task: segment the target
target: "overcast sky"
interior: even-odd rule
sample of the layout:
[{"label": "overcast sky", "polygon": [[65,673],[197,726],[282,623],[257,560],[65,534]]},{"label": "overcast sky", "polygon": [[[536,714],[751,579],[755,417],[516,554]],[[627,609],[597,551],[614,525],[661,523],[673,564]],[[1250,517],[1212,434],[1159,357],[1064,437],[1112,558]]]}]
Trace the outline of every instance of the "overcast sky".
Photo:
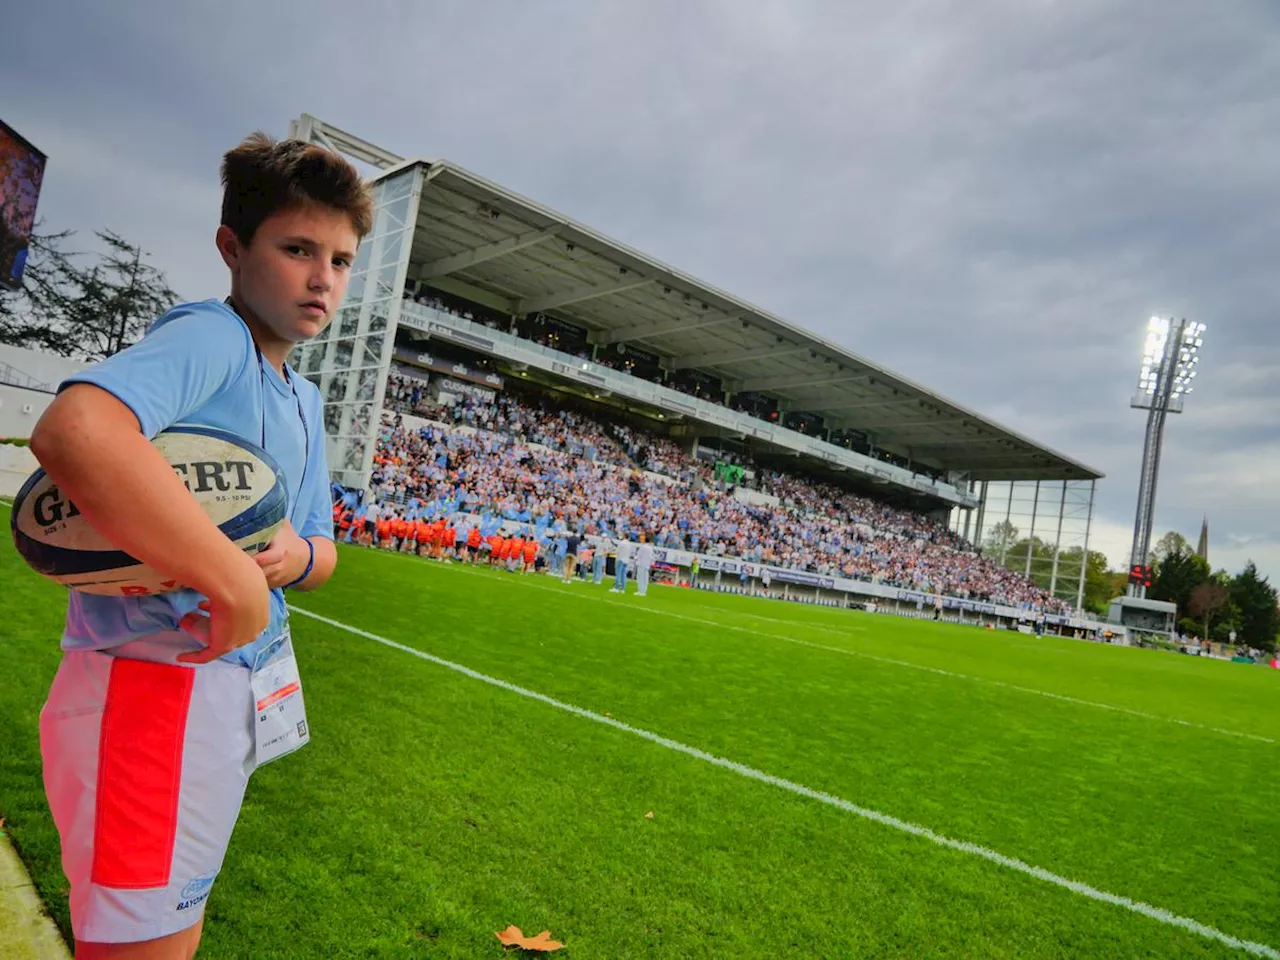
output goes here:
[{"label": "overcast sky", "polygon": [[40,210],[48,228],[113,229],[144,247],[187,299],[223,294],[226,276],[214,250],[220,153],[255,128],[281,135],[305,111],[403,155],[449,159],[825,336],[1108,474],[1099,489],[1093,545],[1126,564],[1145,418],[1129,408],[1147,317],[1182,315],[1208,324],[1200,376],[1186,413],[1169,421],[1154,535],[1175,527],[1194,542],[1204,513],[1211,520],[1211,561],[1234,570],[1253,557],[1265,575],[1280,575],[1280,523],[1273,490],[1280,459],[1277,321],[1280,231],[1280,3],[1147,2],[867,3],[788,0],[390,3],[72,3],[44,0],[6,18],[0,41],[0,116],[50,155]]}]

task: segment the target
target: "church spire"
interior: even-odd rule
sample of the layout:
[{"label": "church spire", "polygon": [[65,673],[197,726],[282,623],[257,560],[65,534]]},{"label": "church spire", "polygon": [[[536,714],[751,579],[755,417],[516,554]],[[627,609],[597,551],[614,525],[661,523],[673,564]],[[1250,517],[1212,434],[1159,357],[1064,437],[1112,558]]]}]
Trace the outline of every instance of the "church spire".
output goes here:
[{"label": "church spire", "polygon": [[1197,556],[1208,562],[1208,539],[1209,533],[1207,519],[1207,515],[1203,519],[1202,526],[1196,551]]}]

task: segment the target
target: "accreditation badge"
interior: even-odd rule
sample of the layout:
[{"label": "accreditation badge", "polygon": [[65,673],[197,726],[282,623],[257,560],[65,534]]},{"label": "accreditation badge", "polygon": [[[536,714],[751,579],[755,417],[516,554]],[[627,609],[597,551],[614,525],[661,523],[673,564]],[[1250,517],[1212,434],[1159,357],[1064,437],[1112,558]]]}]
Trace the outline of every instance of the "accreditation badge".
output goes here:
[{"label": "accreditation badge", "polygon": [[295,751],[310,741],[300,678],[288,629],[284,634],[261,651],[256,658],[251,680],[254,703],[255,756],[257,765],[261,766]]}]

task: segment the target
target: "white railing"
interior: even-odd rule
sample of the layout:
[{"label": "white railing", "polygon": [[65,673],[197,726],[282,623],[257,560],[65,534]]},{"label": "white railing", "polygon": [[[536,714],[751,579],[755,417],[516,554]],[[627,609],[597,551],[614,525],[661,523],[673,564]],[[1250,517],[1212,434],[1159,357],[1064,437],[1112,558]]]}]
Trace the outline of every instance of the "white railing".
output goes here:
[{"label": "white railing", "polygon": [[55,389],[50,385],[38,380],[8,363],[0,361],[0,384],[51,394],[55,393]]}]

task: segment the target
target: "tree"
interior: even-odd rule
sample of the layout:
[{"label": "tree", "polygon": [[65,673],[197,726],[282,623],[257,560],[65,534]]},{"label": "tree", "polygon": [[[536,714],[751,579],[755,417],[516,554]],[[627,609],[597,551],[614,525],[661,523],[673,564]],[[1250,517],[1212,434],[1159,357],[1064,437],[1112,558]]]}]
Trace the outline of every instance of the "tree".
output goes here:
[{"label": "tree", "polygon": [[[1114,574],[1110,571],[1106,553],[1090,550],[1083,572],[1085,581],[1082,603],[1084,609],[1103,616],[1108,612],[1110,600],[1123,590],[1124,573],[1120,573],[1121,585],[1118,590],[1113,585]],[[1078,546],[1061,550],[1058,559],[1058,574],[1055,590],[1058,595],[1074,603],[1081,573],[1082,548]],[[1037,572],[1036,561],[1033,556],[1033,573]],[[1051,549],[1048,553],[1051,571],[1052,555]],[[1025,540],[1022,554],[1025,558]],[[1034,578],[1039,581],[1038,575]]]},{"label": "tree", "polygon": [[[1209,579],[1209,568],[1208,563],[1190,551],[1174,547],[1157,563],[1156,574],[1150,593],[1152,599],[1172,602],[1177,605],[1179,618],[1187,616],[1190,597],[1194,588]],[[1167,534],[1161,541],[1162,545],[1166,539],[1178,534]]]},{"label": "tree", "polygon": [[62,347],[67,340],[58,323],[52,321],[66,295],[62,288],[63,278],[75,269],[69,259],[76,255],[67,253],[62,249],[71,232],[49,233],[32,232],[22,287],[17,290],[0,289],[0,343],[15,346],[68,355]]},{"label": "tree", "polygon": [[1184,536],[1175,531],[1168,531],[1156,541],[1151,552],[1151,558],[1156,565],[1174,553],[1195,554],[1189,543]]},{"label": "tree", "polygon": [[119,351],[140,337],[145,328],[179,299],[160,270],[145,262],[146,253],[108,229],[95,234],[106,249],[86,267],[79,262],[85,255],[64,250],[71,233],[33,234],[22,290],[0,294],[0,343],[97,360]]},{"label": "tree", "polygon": [[1189,609],[1193,616],[1203,620],[1205,625],[1204,636],[1211,636],[1210,628],[1213,614],[1228,602],[1229,594],[1228,588],[1220,584],[1212,582],[1206,582],[1198,585],[1191,591],[1189,602]]},{"label": "tree", "polygon": [[987,535],[984,547],[984,554],[989,557],[1003,562],[1010,548],[1017,541],[1019,530],[1008,520],[1003,520],[991,527]]},{"label": "tree", "polygon": [[1212,639],[1225,643],[1231,642],[1231,634],[1235,632],[1239,641],[1239,631],[1240,609],[1230,598],[1228,587],[1228,599],[1216,613],[1212,626],[1211,635]]},{"label": "tree", "polygon": [[1108,611],[1110,601],[1115,595],[1112,591],[1112,577],[1106,553],[1091,550],[1088,554],[1085,576],[1085,586],[1083,604],[1086,609],[1105,615]]},{"label": "tree", "polygon": [[1030,549],[1030,578],[1039,588],[1047,590],[1052,580],[1052,568],[1053,552],[1052,545],[1037,537],[1029,538],[1020,538],[1007,546],[1004,558],[1004,565],[1009,569],[1020,574],[1026,574],[1028,553]]},{"label": "tree", "polygon": [[1190,617],[1185,617],[1178,620],[1177,625],[1177,629],[1180,634],[1184,634],[1191,637],[1199,636],[1203,624]]},{"label": "tree", "polygon": [[1277,590],[1271,586],[1266,578],[1259,577],[1256,565],[1250,560],[1239,574],[1232,579],[1228,588],[1231,602],[1238,608],[1238,639],[1250,646],[1269,651],[1275,651],[1277,629],[1280,619],[1277,614]]},{"label": "tree", "polygon": [[[1078,546],[1058,550],[1055,575],[1055,552],[1053,544],[1039,538],[1016,538],[1017,528],[1003,521],[989,530],[985,554],[998,562],[1003,550],[1005,567],[1020,575],[1026,573],[1028,549],[1031,555],[1030,578],[1039,588],[1047,591],[1052,587],[1057,596],[1074,604],[1078,593],[1081,575],[1086,580],[1082,603],[1085,608],[1105,615],[1111,598],[1116,595],[1112,585],[1112,577],[1106,554],[1090,550],[1082,572],[1083,548]],[[1014,538],[1004,542],[1010,533]]]},{"label": "tree", "polygon": [[1128,584],[1128,574],[1127,570],[1121,570],[1119,571],[1110,571],[1108,575],[1109,597],[1114,598],[1125,595]]}]

